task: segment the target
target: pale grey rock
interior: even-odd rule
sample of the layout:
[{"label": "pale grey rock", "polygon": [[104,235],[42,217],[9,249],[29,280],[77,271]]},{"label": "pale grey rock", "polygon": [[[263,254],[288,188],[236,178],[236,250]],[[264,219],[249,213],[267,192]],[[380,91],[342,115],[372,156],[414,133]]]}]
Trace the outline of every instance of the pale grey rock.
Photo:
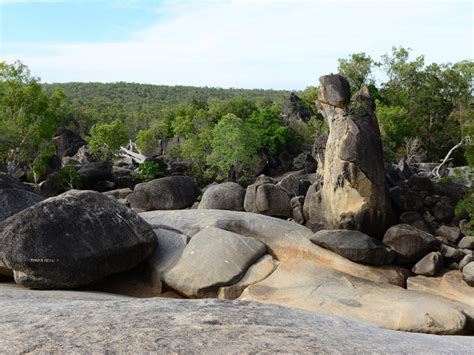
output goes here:
[{"label": "pale grey rock", "polygon": [[453,227],[445,225],[441,225],[436,231],[436,234],[440,236],[444,237],[448,240],[453,243],[457,243],[461,235],[461,230],[457,227]]},{"label": "pale grey rock", "polygon": [[458,249],[447,245],[445,244],[441,244],[440,249],[441,255],[444,257],[453,259],[457,261],[461,259],[462,258],[464,254]]},{"label": "pale grey rock", "polygon": [[474,250],[474,236],[465,236],[460,240],[458,244],[459,248],[466,249]]},{"label": "pale grey rock", "polygon": [[463,278],[466,282],[469,285],[474,287],[474,262],[471,262],[464,266],[462,270]]},{"label": "pale grey rock", "polygon": [[438,252],[431,252],[424,257],[419,261],[418,261],[412,269],[413,273],[420,275],[429,276],[433,276],[437,275],[440,270],[442,269],[444,262],[443,256]]},{"label": "pale grey rock", "polygon": [[104,195],[114,198],[118,200],[124,200],[133,192],[130,188],[126,187],[128,188],[123,188],[109,191],[103,192]]},{"label": "pale grey rock", "polygon": [[245,275],[235,284],[230,286],[224,287],[219,288],[217,296],[220,299],[227,299],[231,300],[240,297],[244,289],[250,285],[254,284],[263,280],[267,277],[277,268],[278,262],[274,260],[271,255],[265,255],[259,260],[249,268]]},{"label": "pale grey rock", "polygon": [[178,262],[187,244],[189,237],[176,230],[162,228],[152,225],[155,233],[158,239],[158,246],[152,256],[149,258],[148,263],[153,270],[160,274],[162,279],[164,274]]},{"label": "pale grey rock", "polygon": [[467,354],[472,353],[474,342],[473,337],[440,336],[392,331],[373,325],[344,318],[324,315],[307,311],[272,305],[238,301],[206,300],[182,300],[155,298],[146,300],[128,298],[100,293],[66,291],[33,291],[3,284],[0,288],[0,353],[169,353],[192,354],[197,353],[214,354],[281,353],[386,353],[388,348],[392,353],[446,353]]},{"label": "pale grey rock", "polygon": [[224,182],[226,183],[212,185],[207,188],[204,193],[199,204],[199,209],[220,209],[225,210],[244,211],[245,188],[234,182]]},{"label": "pale grey rock", "polygon": [[251,265],[266,252],[266,245],[252,237],[244,237],[238,234],[210,226],[201,230],[193,236],[185,248],[178,262],[163,275],[163,281],[168,286],[179,293],[191,298],[200,297],[215,297],[219,287],[230,285],[238,281]]}]

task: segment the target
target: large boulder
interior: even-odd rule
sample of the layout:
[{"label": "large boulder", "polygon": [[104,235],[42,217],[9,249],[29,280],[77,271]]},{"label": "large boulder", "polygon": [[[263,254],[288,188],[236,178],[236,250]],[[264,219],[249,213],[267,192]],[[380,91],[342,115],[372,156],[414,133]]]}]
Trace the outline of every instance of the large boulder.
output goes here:
[{"label": "large boulder", "polygon": [[23,190],[32,191],[32,189],[29,185],[25,184],[11,176],[4,173],[0,172],[0,189],[18,189]]},{"label": "large boulder", "polygon": [[244,209],[245,189],[235,182],[227,182],[220,184],[212,185],[207,188],[204,193],[199,204],[199,209],[219,209],[226,210],[243,211]]},{"label": "large boulder", "polygon": [[58,130],[53,138],[56,142],[57,148],[57,154],[61,160],[64,157],[72,157],[78,152],[79,148],[84,146],[88,143],[84,139],[70,130],[63,128]]},{"label": "large boulder", "polygon": [[84,187],[88,189],[95,189],[100,182],[105,181],[113,181],[112,168],[112,161],[100,161],[98,162],[94,162],[88,163],[81,167],[78,172],[84,177]]},{"label": "large boulder", "polygon": [[0,222],[17,213],[43,200],[43,198],[36,194],[25,189],[9,188],[5,189],[0,189]]},{"label": "large boulder", "polygon": [[318,224],[325,229],[345,229],[358,230],[373,237],[381,238],[388,227],[393,224],[393,217],[389,195],[385,183],[385,171],[381,138],[376,116],[372,107],[369,103],[370,99],[367,89],[362,89],[349,106],[349,85],[346,79],[338,75],[329,75],[320,78],[318,109],[328,122],[329,128],[329,134],[325,151],[324,174],[324,182],[321,191],[317,192],[316,198],[307,195],[307,199],[312,205],[304,210],[307,211],[306,219],[313,225]]},{"label": "large boulder", "polygon": [[244,207],[245,211],[250,212],[268,215],[269,216],[289,218],[293,217],[292,208],[290,202],[292,196],[283,188],[275,183],[273,179],[264,176],[260,176],[254,184],[248,186],[247,189],[244,202]]},{"label": "large boulder", "polygon": [[389,264],[393,261],[395,254],[391,249],[378,240],[370,237],[358,231],[344,230],[323,230],[316,233],[311,237],[311,241],[317,245],[333,251],[338,254],[356,262],[373,265],[384,265]]},{"label": "large boulder", "polygon": [[203,229],[193,236],[184,249],[180,258],[176,264],[163,275],[163,281],[172,289],[188,297],[215,297],[220,286],[226,286],[237,282],[254,262],[266,252],[266,246],[255,238],[242,236],[238,234],[213,227]]},{"label": "large boulder", "polygon": [[16,282],[31,288],[47,289],[56,288],[73,288],[89,284],[111,274],[121,272],[132,268],[152,254],[158,243],[152,228],[130,209],[97,192],[72,190],[59,196],[45,200],[11,217],[0,224],[0,264],[14,271]]},{"label": "large boulder", "polygon": [[171,230],[189,236],[193,236],[201,230],[211,226],[235,233],[245,237],[253,237],[265,244],[275,258],[282,261],[295,257],[313,261],[355,276],[380,283],[389,283],[404,287],[406,279],[410,274],[409,270],[395,266],[372,266],[356,263],[333,252],[318,246],[311,242],[312,232],[307,228],[296,223],[272,217],[251,213],[220,210],[201,210],[155,211],[140,213],[141,217],[151,225],[158,234],[161,229]]},{"label": "large boulder", "polygon": [[438,250],[439,244],[435,237],[425,232],[410,225],[404,224],[400,224],[391,227],[385,234],[382,242],[392,248],[397,254],[397,261],[402,264],[408,265],[412,265],[419,261],[423,257],[430,252]]},{"label": "large boulder", "polygon": [[431,295],[406,290],[392,285],[369,282],[303,259],[290,259],[283,263],[267,278],[261,282],[248,287],[239,299],[244,300],[283,305],[289,307],[295,307],[330,315],[337,315],[377,324],[390,329],[405,331],[441,334],[462,334],[467,331],[468,323],[467,317],[462,311],[451,306],[449,302]]},{"label": "large boulder", "polygon": [[159,178],[145,183],[141,183],[135,186],[133,194],[129,195],[128,199],[132,208],[145,211],[156,210],[168,210],[181,209],[189,207],[196,201],[199,193],[199,189],[193,178],[185,176],[171,176],[169,177]]}]

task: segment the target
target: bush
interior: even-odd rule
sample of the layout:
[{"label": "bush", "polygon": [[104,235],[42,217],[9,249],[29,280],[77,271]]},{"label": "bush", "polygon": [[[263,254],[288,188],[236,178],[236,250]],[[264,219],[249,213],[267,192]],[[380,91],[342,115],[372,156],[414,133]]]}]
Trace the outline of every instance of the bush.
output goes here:
[{"label": "bush", "polygon": [[468,225],[470,232],[469,234],[474,235],[474,185],[472,186],[471,186],[467,194],[458,203],[455,210],[457,215],[461,214],[462,213],[467,213],[469,216],[469,220]]},{"label": "bush", "polygon": [[136,144],[139,150],[146,156],[150,156],[154,154],[156,147],[157,144],[157,140],[153,131],[149,129],[150,130],[140,130],[137,135],[136,140]]},{"label": "bush", "polygon": [[166,174],[162,171],[157,163],[153,161],[146,161],[148,162],[140,163],[139,166],[139,172],[134,174],[132,176],[138,180],[145,182],[150,181],[157,178],[162,177]]},{"label": "bush", "polygon": [[121,146],[126,144],[129,138],[127,128],[125,124],[118,120],[116,120],[109,124],[95,124],[90,131],[91,135],[88,141],[88,147],[92,154],[99,158],[106,160],[114,157]]}]

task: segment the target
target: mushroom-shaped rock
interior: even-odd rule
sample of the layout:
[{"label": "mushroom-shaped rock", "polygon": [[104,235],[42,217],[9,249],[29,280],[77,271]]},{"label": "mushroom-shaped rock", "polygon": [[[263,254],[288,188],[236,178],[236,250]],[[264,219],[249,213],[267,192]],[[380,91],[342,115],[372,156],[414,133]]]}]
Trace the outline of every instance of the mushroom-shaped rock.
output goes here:
[{"label": "mushroom-shaped rock", "polygon": [[150,255],[155,249],[157,245],[156,237],[151,227],[133,211],[98,192],[73,190],[43,201],[19,213],[0,223],[0,264],[14,271],[17,283],[33,288],[46,289],[78,287],[92,283],[108,275],[131,269]]}]

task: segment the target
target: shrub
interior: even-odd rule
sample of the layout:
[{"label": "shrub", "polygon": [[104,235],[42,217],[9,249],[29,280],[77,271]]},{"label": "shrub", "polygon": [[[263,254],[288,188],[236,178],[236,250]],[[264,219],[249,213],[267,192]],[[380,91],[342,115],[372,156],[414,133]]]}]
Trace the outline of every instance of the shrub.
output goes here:
[{"label": "shrub", "polygon": [[134,174],[133,173],[133,177],[141,181],[145,182],[150,181],[157,178],[162,177],[166,174],[161,170],[159,165],[156,162],[152,161],[146,161],[148,162],[140,163],[139,166],[139,172]]}]

